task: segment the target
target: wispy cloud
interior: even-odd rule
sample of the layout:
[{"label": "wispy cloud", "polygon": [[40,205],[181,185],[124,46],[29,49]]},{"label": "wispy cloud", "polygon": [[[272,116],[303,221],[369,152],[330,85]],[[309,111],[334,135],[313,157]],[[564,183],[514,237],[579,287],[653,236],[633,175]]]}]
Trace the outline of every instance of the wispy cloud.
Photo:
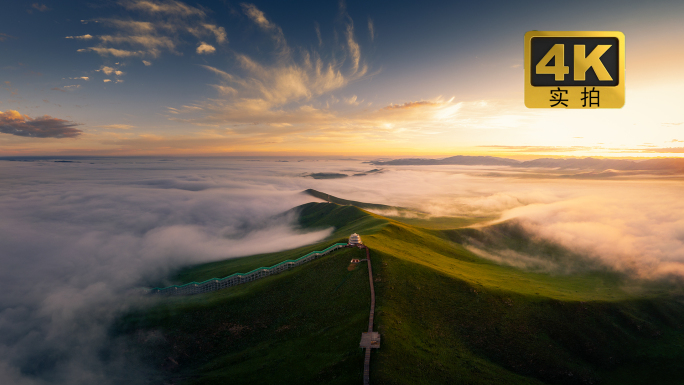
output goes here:
[{"label": "wispy cloud", "polygon": [[98,127],[108,129],[115,129],[128,130],[136,127],[132,125],[122,124],[111,124],[109,125],[101,125],[96,127]]},{"label": "wispy cloud", "polygon": [[634,151],[637,151],[653,153],[684,153],[684,147],[667,147],[665,148],[657,148],[639,149]]},{"label": "wispy cloud", "polygon": [[202,17],[206,16],[205,12],[197,8],[189,6],[181,2],[172,0],[163,1],[147,0],[123,0],[118,2],[119,4],[130,10],[136,10],[151,14],[157,14],[178,16],[183,17],[198,16]]},{"label": "wispy cloud", "polygon": [[[220,93],[219,98],[214,98],[192,104],[193,108],[186,107],[173,109],[174,119],[198,125],[212,125],[259,122],[265,124],[264,129],[285,127],[289,130],[302,129],[302,127],[294,128],[293,124],[298,123],[326,122],[334,118],[334,113],[316,105],[316,98],[342,88],[351,82],[359,79],[368,73],[368,66],[362,61],[360,47],[355,40],[351,23],[345,25],[346,37],[345,42],[333,48],[341,59],[325,61],[317,51],[298,47],[299,56],[293,55],[281,28],[270,20],[265,13],[252,4],[242,3],[242,9],[245,15],[264,33],[271,37],[275,43],[273,49],[275,60],[269,63],[258,61],[246,54],[235,53],[237,68],[226,70],[210,66],[203,66],[219,76],[219,83],[212,86]],[[356,98],[351,104],[357,103]]]},{"label": "wispy cloud", "polygon": [[368,28],[371,40],[372,41],[374,41],[375,35],[375,30],[373,21],[369,16],[368,21]]},{"label": "wispy cloud", "polygon": [[87,35],[75,36],[66,36],[66,39],[72,39],[85,40],[89,40],[93,38],[93,36],[89,34],[85,34]]},{"label": "wispy cloud", "polygon": [[349,23],[347,27],[347,42],[352,63],[353,67],[353,72],[358,72],[359,68],[361,56],[360,48],[359,44],[355,41],[354,36],[354,31],[353,24]]},{"label": "wispy cloud", "polygon": [[0,42],[4,41],[10,38],[14,39],[17,38],[13,36],[5,33],[0,33]]},{"label": "wispy cloud", "polygon": [[178,47],[186,44],[189,36],[201,41],[212,39],[218,44],[224,44],[228,41],[225,29],[209,21],[206,12],[202,9],[188,5],[180,1],[168,0],[122,0],[117,3],[131,13],[127,18],[104,18],[93,20],[114,33],[103,34],[96,37],[99,43],[94,46],[79,49],[78,52],[94,52],[103,57],[111,56],[123,58],[132,57],[147,57],[156,58],[166,52],[181,56]]},{"label": "wispy cloud", "polygon": [[402,104],[392,104],[383,108],[385,110],[395,110],[415,108],[421,107],[438,106],[442,104],[440,103],[429,101],[418,101],[416,102],[406,102]]},{"label": "wispy cloud", "polygon": [[37,3],[33,3],[31,7],[41,12],[45,12],[49,10],[51,9],[44,4]]},{"label": "wispy cloud", "polygon": [[201,25],[207,30],[211,31],[215,36],[216,40],[217,43],[222,44],[227,42],[227,34],[224,28],[212,24],[204,23]]},{"label": "wispy cloud", "polygon": [[279,34],[282,35],[282,31],[279,27],[272,23],[266,18],[264,13],[253,4],[243,3],[241,5],[246,16],[248,16],[254,23],[260,27],[265,30],[270,30],[279,31]]},{"label": "wispy cloud", "polygon": [[101,56],[111,56],[123,58],[130,57],[151,55],[150,56],[156,57],[158,53],[155,51],[131,51],[112,48],[96,47],[89,47],[82,49],[78,49],[77,52],[86,52],[90,51],[98,53]]},{"label": "wispy cloud", "polygon": [[159,51],[163,49],[167,50],[170,52],[175,52],[176,45],[172,38],[165,36],[141,35],[132,35],[124,36],[120,35],[116,36],[108,35],[103,35],[98,37],[103,44],[108,44],[119,45],[121,44],[133,47],[142,47],[152,54],[152,56],[157,56]]},{"label": "wispy cloud", "polygon": [[315,22],[314,25],[315,30],[319,45],[319,47],[322,47],[323,45],[323,41],[320,29],[318,22]]},{"label": "wispy cloud", "polygon": [[516,145],[512,146],[506,145],[483,145],[478,147],[495,149],[496,150],[506,150],[516,152],[530,152],[534,153],[541,152],[566,152],[585,151],[593,149],[595,147],[583,146],[534,146]]},{"label": "wispy cloud", "polygon": [[349,104],[350,105],[358,105],[362,102],[360,101],[358,101],[358,97],[355,95],[352,96],[344,99],[345,103]]},{"label": "wispy cloud", "polygon": [[280,54],[286,56],[290,54],[290,48],[289,48],[283,32],[281,28],[267,19],[264,13],[252,4],[242,3],[241,5],[244,13],[253,22],[264,31],[269,33],[272,38],[275,42],[280,51]]},{"label": "wispy cloud", "polygon": [[15,110],[11,110],[4,112],[0,112],[0,133],[8,134],[25,137],[44,138],[74,138],[80,135],[82,131],[76,128],[79,124],[66,120],[54,118],[47,115],[33,119],[27,115],[23,115]]},{"label": "wispy cloud", "polygon": [[151,66],[152,64],[152,62],[146,60],[142,60],[143,64],[146,66]]}]

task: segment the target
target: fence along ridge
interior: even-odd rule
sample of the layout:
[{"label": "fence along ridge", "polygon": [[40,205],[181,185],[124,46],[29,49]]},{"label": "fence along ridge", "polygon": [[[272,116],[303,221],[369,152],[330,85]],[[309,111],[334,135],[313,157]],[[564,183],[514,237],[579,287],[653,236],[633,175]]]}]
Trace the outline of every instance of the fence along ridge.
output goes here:
[{"label": "fence along ridge", "polygon": [[168,294],[175,295],[198,294],[217,290],[243,283],[249,282],[284,271],[310,261],[320,256],[326,255],[331,252],[340,248],[349,246],[347,243],[336,243],[321,251],[312,251],[301,257],[294,260],[286,260],[270,267],[260,267],[252,270],[246,273],[235,273],[222,278],[213,278],[200,282],[192,282],[181,285],[174,285],[162,288],[157,287],[150,289],[150,294]]}]

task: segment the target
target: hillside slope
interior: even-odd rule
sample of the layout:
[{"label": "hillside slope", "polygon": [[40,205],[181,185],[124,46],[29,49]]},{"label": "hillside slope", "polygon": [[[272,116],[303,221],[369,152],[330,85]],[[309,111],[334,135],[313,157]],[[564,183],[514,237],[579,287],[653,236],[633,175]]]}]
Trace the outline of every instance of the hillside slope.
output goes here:
[{"label": "hillside slope", "polygon": [[[334,238],[355,231],[371,249],[376,295],[376,327],[382,334],[382,348],[372,353],[371,381],[386,384],[490,384],[495,383],[546,384],[679,384],[684,376],[684,302],[681,292],[670,286],[642,288],[643,283],[602,269],[578,270],[571,274],[553,274],[526,271],[482,259],[464,247],[465,237],[500,247],[511,247],[523,253],[533,245],[514,229],[499,228],[494,231],[425,229],[376,215],[353,206],[342,206],[332,203],[314,203],[298,207],[302,227],[313,229],[334,226]],[[346,267],[355,250],[334,253],[287,273],[211,294],[178,299],[163,299],[154,307],[129,316],[119,326],[119,331],[130,336],[160,336],[142,342],[151,360],[165,367],[165,373],[178,383],[199,384],[220,381],[262,383],[358,383],[363,359],[357,343],[368,316],[367,274],[363,265],[351,272]],[[203,265],[182,272],[177,276],[195,280],[213,270],[227,275],[267,260],[286,259],[300,250],[256,256]],[[563,251],[546,244],[551,253]]]}]

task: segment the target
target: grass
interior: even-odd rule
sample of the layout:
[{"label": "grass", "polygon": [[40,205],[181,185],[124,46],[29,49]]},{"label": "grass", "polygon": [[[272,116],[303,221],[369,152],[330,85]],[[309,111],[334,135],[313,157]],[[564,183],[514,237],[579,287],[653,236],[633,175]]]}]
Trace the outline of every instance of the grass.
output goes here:
[{"label": "grass", "polygon": [[333,227],[336,231],[324,241],[319,243],[281,252],[261,254],[247,257],[236,258],[193,266],[179,271],[172,279],[172,283],[179,284],[195,281],[199,282],[213,278],[222,278],[234,273],[240,272],[244,273],[260,267],[266,267],[274,265],[288,259],[296,259],[312,251],[318,251],[338,242],[346,242],[349,235],[356,232],[362,235],[368,234],[378,231],[388,224],[387,220],[369,215],[353,206],[340,206],[336,204],[322,203],[309,203],[296,208],[299,224],[303,228],[309,230],[324,229]]},{"label": "grass", "polygon": [[149,358],[156,366],[165,368],[168,377],[177,383],[192,384],[213,384],[220,383],[243,384],[359,383],[362,378],[363,352],[358,347],[361,333],[367,325],[368,311],[370,304],[367,268],[363,265],[352,271],[347,270],[351,258],[363,258],[366,253],[358,249],[343,249],[308,264],[304,267],[229,289],[203,295],[163,299],[154,307],[129,314],[117,326],[117,333],[129,334],[134,342],[145,349]]},{"label": "grass", "polygon": [[[553,274],[525,271],[484,260],[461,245],[465,236],[493,245],[523,252],[535,248],[564,259],[576,257],[551,245],[534,245],[514,228],[500,227],[487,232],[418,227],[364,211],[356,207],[325,203],[312,203],[298,208],[301,227],[314,229],[332,226],[336,228],[329,242],[280,253],[265,254],[197,266],[180,272],[176,279],[195,280],[241,272],[300,256],[314,249],[322,249],[352,232],[358,232],[371,250],[376,292],[376,328],[382,335],[382,347],[372,354],[371,380],[383,384],[641,384],[645,383],[680,384],[684,374],[684,302],[681,292],[651,286],[605,270],[576,271],[572,274]],[[127,335],[147,351],[150,362],[164,368],[164,373],[176,383],[199,384],[222,382],[239,383],[360,383],[363,355],[357,344],[368,318],[369,292],[365,264],[350,272],[346,268],[351,257],[364,258],[357,249],[344,249],[286,273],[214,293],[183,298],[160,299],[156,306],[126,316],[118,326],[118,332]]]},{"label": "grass", "polygon": [[440,230],[456,229],[490,221],[496,219],[495,217],[450,217],[446,216],[438,217],[433,217],[427,216],[423,217],[419,216],[413,217],[387,216],[392,220],[413,226],[427,229]]},{"label": "grass", "polygon": [[513,267],[500,265],[481,258],[466,249],[461,245],[450,241],[440,232],[423,230],[399,223],[391,223],[377,233],[364,237],[364,241],[370,248],[419,265],[425,266],[446,275],[489,290],[501,290],[524,294],[562,300],[578,301],[613,300],[627,299],[634,296],[633,290],[627,290],[627,282],[619,275],[608,272],[593,272],[575,275],[554,275],[524,271]]},{"label": "grass", "polygon": [[518,383],[580,384],[589,383],[616,384],[641,384],[646,383],[679,384],[684,375],[684,307],[681,302],[663,298],[614,301],[568,301],[521,294],[506,290],[496,290],[452,277],[420,264],[413,263],[372,249],[377,303],[376,323],[383,338],[383,345],[374,357],[372,377],[381,384],[426,384],[459,383],[467,384]]}]

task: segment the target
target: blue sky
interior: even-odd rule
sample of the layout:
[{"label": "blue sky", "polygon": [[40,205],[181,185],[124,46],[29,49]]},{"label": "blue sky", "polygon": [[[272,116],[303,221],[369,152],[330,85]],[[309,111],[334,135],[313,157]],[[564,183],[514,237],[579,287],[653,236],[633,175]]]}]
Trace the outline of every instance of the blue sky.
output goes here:
[{"label": "blue sky", "polygon": [[[285,154],[434,155],[482,153],[524,157],[541,155],[674,156],[682,152],[684,117],[677,106],[684,100],[679,91],[684,80],[679,70],[684,51],[681,2],[551,2],[547,1],[429,2],[255,2],[148,0],[113,1],[35,1],[7,3],[0,18],[0,121],[0,153],[7,155],[248,154]],[[625,33],[627,42],[627,103],[623,109],[611,111],[532,111],[523,107],[522,35],[531,30],[617,30]]]}]

